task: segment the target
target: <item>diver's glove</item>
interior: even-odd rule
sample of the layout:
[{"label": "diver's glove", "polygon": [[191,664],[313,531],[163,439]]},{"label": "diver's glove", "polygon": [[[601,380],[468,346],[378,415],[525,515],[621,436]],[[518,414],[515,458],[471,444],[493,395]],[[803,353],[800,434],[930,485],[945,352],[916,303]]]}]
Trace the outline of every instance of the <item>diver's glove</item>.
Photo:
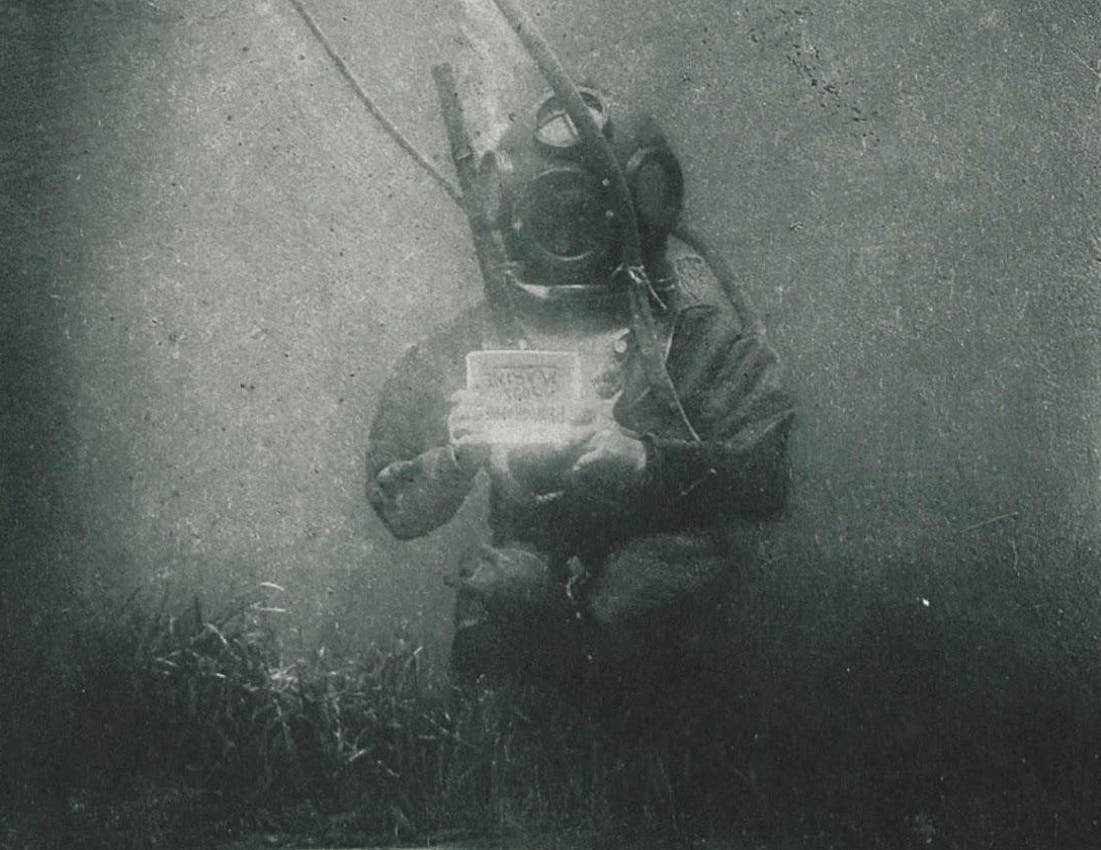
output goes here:
[{"label": "diver's glove", "polygon": [[581,496],[604,502],[615,502],[619,503],[637,498],[644,490],[649,478],[647,447],[642,440],[628,431],[615,425],[594,432],[583,447],[579,456],[570,471],[569,479],[571,491]]},{"label": "diver's glove", "polygon": [[482,404],[477,393],[461,389],[453,394],[450,399],[452,408],[447,420],[449,439],[449,447],[460,470],[468,476],[472,476],[489,461],[493,445],[482,429],[484,425],[484,416],[482,410]]}]

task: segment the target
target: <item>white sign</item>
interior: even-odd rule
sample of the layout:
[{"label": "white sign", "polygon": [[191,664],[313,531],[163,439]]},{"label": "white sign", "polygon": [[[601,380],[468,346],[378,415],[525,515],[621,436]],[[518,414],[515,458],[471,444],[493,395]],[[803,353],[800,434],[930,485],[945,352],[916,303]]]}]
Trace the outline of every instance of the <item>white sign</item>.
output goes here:
[{"label": "white sign", "polygon": [[578,353],[569,351],[525,350],[487,350],[471,352],[466,357],[467,389],[476,393],[482,403],[485,430],[492,441],[509,444],[553,443],[565,439],[568,435],[571,422],[577,413],[580,399],[581,373]]}]

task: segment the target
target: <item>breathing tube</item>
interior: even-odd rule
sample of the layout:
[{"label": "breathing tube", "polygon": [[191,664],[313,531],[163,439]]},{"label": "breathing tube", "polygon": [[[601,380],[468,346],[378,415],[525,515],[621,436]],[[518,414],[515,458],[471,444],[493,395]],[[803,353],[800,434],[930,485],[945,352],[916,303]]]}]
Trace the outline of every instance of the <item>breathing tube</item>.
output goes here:
[{"label": "breathing tube", "polygon": [[491,226],[478,201],[478,193],[476,189],[475,160],[469,136],[465,128],[452,68],[449,64],[434,65],[432,70],[453,159],[461,190],[454,195],[467,217],[477,258],[483,278],[488,308],[491,314],[499,344],[509,347],[521,336],[519,325],[510,308],[509,293],[505,280],[506,259],[503,251],[492,237]]},{"label": "breathing tube", "polygon": [[612,194],[615,208],[612,212],[619,219],[622,230],[622,260],[614,274],[627,277],[632,328],[638,340],[641,359],[650,387],[664,406],[679,419],[686,439],[699,443],[700,438],[686,414],[665,365],[663,345],[657,330],[650,299],[656,296],[645,267],[640,229],[627,181],[612,150],[579,91],[531,19],[509,0],[492,0],[532,57],[572,122],[580,138],[589,167],[605,181]]}]

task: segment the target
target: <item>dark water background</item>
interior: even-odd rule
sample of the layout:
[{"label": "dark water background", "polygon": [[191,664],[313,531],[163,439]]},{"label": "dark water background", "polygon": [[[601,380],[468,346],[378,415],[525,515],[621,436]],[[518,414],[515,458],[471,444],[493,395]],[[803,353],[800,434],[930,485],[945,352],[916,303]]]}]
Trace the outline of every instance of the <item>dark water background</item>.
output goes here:
[{"label": "dark water background", "polygon": [[[874,716],[883,753],[913,734],[912,694],[956,700],[1037,723],[1036,751],[1067,746],[1100,705],[1101,524],[1101,12],[1087,0],[943,0],[815,3],[532,0],[529,7],[571,68],[654,110],[683,159],[688,183],[687,218],[722,246],[767,325],[800,406],[789,514],[761,531],[740,592],[736,666],[752,699],[800,707],[799,725],[850,718],[853,737]],[[476,499],[451,526],[413,544],[391,540],[364,502],[363,444],[382,377],[405,345],[477,298],[480,285],[461,216],[356,101],[289,3],[273,0],[51,0],[35,3],[0,3],[2,309],[0,313],[0,544],[3,664],[10,697],[27,669],[59,655],[84,616],[141,586],[150,596],[199,594],[213,603],[277,582],[287,630],[345,650],[404,628],[437,655],[448,640],[450,595],[440,580],[454,551],[481,536],[484,505]],[[452,3],[313,0],[315,18],[393,119],[443,170],[449,167],[429,70],[440,59],[469,63]],[[506,93],[506,112],[533,97],[533,76],[520,73]]]}]

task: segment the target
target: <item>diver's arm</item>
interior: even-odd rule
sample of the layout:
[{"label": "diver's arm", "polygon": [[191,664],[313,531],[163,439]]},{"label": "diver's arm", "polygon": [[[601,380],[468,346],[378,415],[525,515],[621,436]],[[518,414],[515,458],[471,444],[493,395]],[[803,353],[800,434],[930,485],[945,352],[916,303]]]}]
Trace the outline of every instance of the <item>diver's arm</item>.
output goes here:
[{"label": "diver's arm", "polygon": [[401,359],[383,388],[368,442],[367,455],[367,498],[388,530],[397,538],[407,540],[421,536],[446,523],[456,512],[472,488],[476,467],[460,463],[448,441],[446,423],[450,386],[438,367],[415,346]]},{"label": "diver's arm", "polygon": [[[450,446],[439,446],[427,450],[409,459],[398,459],[386,464],[375,474],[368,477],[367,498],[387,528],[397,539],[408,540],[421,536],[444,524],[452,517],[471,490],[473,477],[458,464]],[[379,447],[374,444],[368,449],[368,464],[377,463]]]},{"label": "diver's arm", "polygon": [[646,500],[656,507],[689,514],[702,521],[721,521],[724,517],[739,516],[761,518],[777,513],[785,503],[788,483],[787,442],[794,414],[792,402],[779,383],[779,361],[759,329],[745,333],[721,311],[697,310],[683,316],[669,365],[684,406],[701,437],[699,442],[669,437],[653,430],[642,437],[646,448]]},{"label": "diver's arm", "polygon": [[651,435],[645,437],[650,499],[674,506],[679,502],[689,500],[717,519],[731,515],[764,518],[779,512],[786,500],[787,484],[786,442],[791,416],[776,419],[762,439],[746,445],[721,441],[690,442]]}]

